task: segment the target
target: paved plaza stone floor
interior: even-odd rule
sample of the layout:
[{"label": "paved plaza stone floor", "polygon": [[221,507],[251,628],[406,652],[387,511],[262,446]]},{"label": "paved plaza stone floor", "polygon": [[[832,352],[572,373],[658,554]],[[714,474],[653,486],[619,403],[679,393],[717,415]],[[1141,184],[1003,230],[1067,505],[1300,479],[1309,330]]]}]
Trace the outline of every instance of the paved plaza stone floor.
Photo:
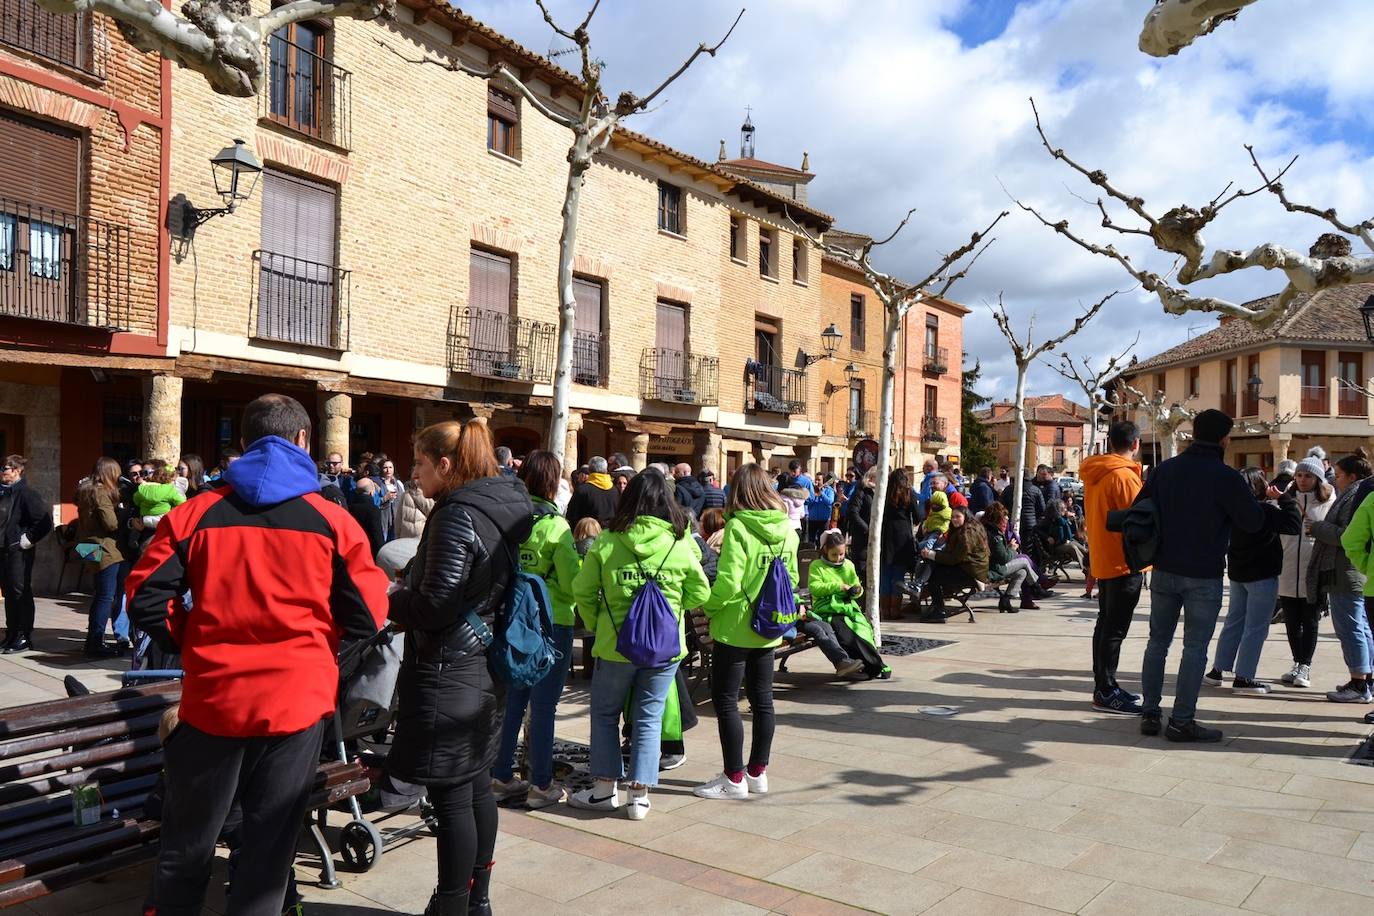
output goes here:
[{"label": "paved plaza stone floor", "polygon": [[[1224,744],[1179,747],[1138,734],[1138,720],[1098,714],[1090,710],[1089,648],[1095,609],[1072,584],[1038,612],[953,619],[937,633],[912,623],[890,625],[895,634],[940,636],[954,644],[892,661],[892,680],[838,685],[817,651],[797,656],[777,682],[777,728],[767,796],[736,802],[698,800],[690,789],[719,769],[719,753],[709,706],[688,738],[689,762],[666,776],[646,822],[590,815],[563,806],[536,814],[502,809],[493,903],[502,914],[838,913],[1023,914],[1039,913],[1286,914],[1367,913],[1374,907],[1374,769],[1347,760],[1374,728],[1360,721],[1369,707],[1328,704],[1322,693],[1345,679],[1338,646],[1325,620],[1311,691],[1279,688],[1262,699],[1204,687],[1199,719],[1225,729]],[[434,882],[434,841],[426,836],[389,850],[372,873],[343,875],[344,888],[327,892],[311,885],[319,870],[304,853],[296,863],[310,913],[338,916],[421,912]],[[62,676],[76,673],[97,689],[117,686],[117,664],[79,661],[82,601],[43,601],[39,617],[41,654],[0,657],[0,705],[11,706],[63,695]],[[29,912],[66,915],[134,913],[149,879],[145,868],[32,903]],[[586,741],[588,682],[578,679],[560,707],[559,736]],[[1135,687],[1148,624],[1143,608],[1123,653],[1122,682]],[[1276,680],[1288,656],[1280,625],[1266,644],[1260,676]],[[956,706],[958,714],[940,718],[920,710],[933,706]],[[222,912],[223,895],[217,881],[207,911]]]}]

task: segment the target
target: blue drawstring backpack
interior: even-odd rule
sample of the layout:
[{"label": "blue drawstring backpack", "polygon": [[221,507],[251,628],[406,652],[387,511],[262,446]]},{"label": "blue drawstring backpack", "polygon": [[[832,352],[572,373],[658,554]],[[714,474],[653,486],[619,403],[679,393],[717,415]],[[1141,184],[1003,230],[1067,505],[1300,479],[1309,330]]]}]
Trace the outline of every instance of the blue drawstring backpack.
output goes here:
[{"label": "blue drawstring backpack", "polygon": [[784,560],[780,552],[773,559],[767,571],[761,588],[754,601],[754,611],[751,621],[752,628],[756,634],[767,640],[782,638],[795,628],[798,618],[798,613],[792,581]]},{"label": "blue drawstring backpack", "polygon": [[[616,629],[613,616],[609,617],[617,634],[616,651],[637,668],[660,668],[670,663],[682,652],[678,618],[659,586],[657,577],[673,550],[671,546],[655,574],[651,576],[645,572],[637,557],[635,562],[645,580],[636,590],[622,625]],[[609,616],[611,612],[603,591],[602,600]]]},{"label": "blue drawstring backpack", "polygon": [[523,570],[515,553],[503,537],[503,542],[512,562],[513,574],[505,607],[497,612],[494,633],[475,612],[468,612],[465,619],[485,648],[492,675],[508,685],[530,688],[539,683],[553,668],[557,659],[557,653],[554,647],[551,602],[545,582],[540,576]]}]

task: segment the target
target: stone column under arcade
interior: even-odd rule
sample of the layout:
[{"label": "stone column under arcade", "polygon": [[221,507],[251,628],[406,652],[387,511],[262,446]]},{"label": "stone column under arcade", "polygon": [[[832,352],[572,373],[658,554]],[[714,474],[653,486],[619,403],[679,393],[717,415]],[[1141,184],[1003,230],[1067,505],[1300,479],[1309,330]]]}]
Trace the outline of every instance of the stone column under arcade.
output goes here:
[{"label": "stone column under arcade", "polygon": [[160,458],[170,462],[177,462],[181,453],[181,429],[183,378],[168,374],[156,374],[144,379],[144,392],[145,408],[142,450],[147,458]]}]

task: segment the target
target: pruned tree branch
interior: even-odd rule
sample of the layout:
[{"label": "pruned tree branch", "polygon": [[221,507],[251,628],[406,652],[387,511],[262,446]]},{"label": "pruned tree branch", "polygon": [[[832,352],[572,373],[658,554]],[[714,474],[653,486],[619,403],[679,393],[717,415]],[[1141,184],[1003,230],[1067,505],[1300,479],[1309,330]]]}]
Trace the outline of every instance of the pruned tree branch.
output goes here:
[{"label": "pruned tree branch", "polygon": [[366,20],[392,16],[395,0],[291,0],[258,17],[252,15],[249,0],[185,0],[179,17],[156,0],[36,0],[42,8],[58,14],[102,13],[114,20],[122,35],[139,51],[157,53],[183,67],[202,74],[215,92],[240,98],[258,95],[264,73],[263,46],[266,37],[287,24],[308,19],[352,18]]},{"label": "pruned tree branch", "polygon": [[1209,34],[1222,24],[1235,19],[1244,8],[1252,4],[1256,0],[1157,0],[1156,4],[1146,15],[1139,38],[1139,50],[1157,58],[1176,54],[1199,38]]},{"label": "pruned tree branch", "polygon": [[723,37],[713,45],[700,44],[675,71],[669,75],[653,90],[645,97],[639,98],[630,93],[622,93],[616,104],[616,111],[623,117],[645,109],[651,104],[653,100],[678,78],[690,68],[697,58],[704,54],[714,57],[720,48],[729,38],[744,15],[745,9],[741,8],[740,12]]},{"label": "pruned tree branch", "polygon": [[1125,406],[1147,416],[1155,436],[1155,441],[1164,445],[1166,458],[1173,457],[1177,452],[1177,446],[1182,434],[1180,428],[1196,416],[1197,410],[1186,406],[1186,401],[1196,400],[1195,395],[1185,399],[1185,403],[1169,400],[1164,391],[1158,390],[1151,396],[1123,381],[1120,386],[1132,397]]},{"label": "pruned tree branch", "polygon": [[[1272,177],[1260,164],[1251,147],[1246,147],[1263,182],[1255,188],[1232,190],[1234,182],[1201,208],[1181,204],[1156,218],[1140,197],[1130,195],[1111,184],[1104,171],[1089,169],[1050,142],[1032,98],[1031,103],[1037,133],[1049,154],[1086,178],[1146,225],[1144,229],[1115,222],[1101,197],[1095,202],[1102,217],[1102,226],[1123,235],[1147,235],[1157,250],[1176,257],[1176,282],[1132,263],[1131,258],[1111,245],[1099,245],[1072,231],[1067,220],[1050,220],[1031,204],[1016,200],[1021,209],[1088,252],[1114,260],[1148,291],[1154,293],[1168,314],[1183,314],[1190,311],[1214,312],[1241,318],[1263,327],[1280,318],[1299,295],[1374,280],[1374,258],[1351,257],[1349,241],[1329,232],[1319,238],[1307,255],[1273,243],[1263,243],[1249,250],[1217,250],[1208,257],[1203,231],[1231,203],[1267,190],[1277,195],[1288,210],[1318,216],[1343,233],[1361,239],[1374,252],[1374,219],[1353,226],[1340,221],[1333,210],[1322,211],[1289,200],[1280,181],[1296,161],[1295,157]],[[1288,281],[1279,294],[1250,305],[1193,293],[1190,284],[1253,268],[1280,271]]]}]

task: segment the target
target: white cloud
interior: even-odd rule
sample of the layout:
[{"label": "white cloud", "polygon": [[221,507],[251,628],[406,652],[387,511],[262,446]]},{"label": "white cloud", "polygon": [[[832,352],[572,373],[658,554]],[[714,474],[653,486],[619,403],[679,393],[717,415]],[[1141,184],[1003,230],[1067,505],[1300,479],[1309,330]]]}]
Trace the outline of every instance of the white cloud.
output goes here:
[{"label": "white cloud", "polygon": [[[1179,56],[1156,62],[1135,49],[1146,4],[1081,0],[1025,0],[1001,37],[969,49],[946,27],[966,5],[958,0],[753,0],[734,35],[716,59],[703,59],[667,93],[667,105],[635,122],[635,128],[704,158],[714,159],[720,137],[734,151],[745,106],[753,106],[760,158],[797,166],[807,150],[815,173],[810,199],[847,228],[884,235],[911,205],[919,215],[880,261],[903,275],[926,274],[938,252],[950,250],[1010,203],[999,184],[1095,238],[1108,239],[1095,208],[1072,195],[1090,196],[1091,186],[1045,153],[1034,133],[1027,97],[1035,96],[1053,141],[1160,212],[1179,203],[1205,203],[1229,181],[1254,183],[1244,144],[1253,143],[1267,165],[1302,155],[1286,183],[1292,194],[1357,220],[1374,211],[1367,105],[1374,91],[1363,56],[1374,43],[1374,19],[1360,0],[1304,4],[1300,20],[1291,3],[1263,2]],[[985,391],[1007,396],[1014,373],[1004,344],[983,305],[1001,292],[1021,327],[1033,312],[1045,332],[1070,321],[1075,309],[1131,282],[1116,266],[1081,251],[1018,211],[1002,222],[997,242],[953,295],[976,309],[966,324],[966,348],[985,365]],[[691,4],[605,0],[590,29],[611,88],[646,90],[702,40],[714,41],[739,11],[738,0],[704,0]],[[1069,347],[1076,353],[1107,353],[1141,329],[1144,356],[1210,328],[1208,316],[1167,317],[1154,299],[1135,292],[1120,297]],[[1267,195],[1235,203],[1207,233],[1212,246],[1245,247],[1273,239],[1304,250],[1324,227],[1313,218],[1288,215]],[[531,0],[477,0],[463,8],[537,51],[550,48],[550,34]],[[1213,282],[1217,293],[1244,300],[1277,289],[1282,279],[1256,272]],[[1043,367],[1032,374],[1031,391],[1064,390],[1063,380]],[[584,0],[554,0],[554,15],[573,22],[585,12]],[[1132,241],[1109,238],[1161,271],[1169,264]]]}]

